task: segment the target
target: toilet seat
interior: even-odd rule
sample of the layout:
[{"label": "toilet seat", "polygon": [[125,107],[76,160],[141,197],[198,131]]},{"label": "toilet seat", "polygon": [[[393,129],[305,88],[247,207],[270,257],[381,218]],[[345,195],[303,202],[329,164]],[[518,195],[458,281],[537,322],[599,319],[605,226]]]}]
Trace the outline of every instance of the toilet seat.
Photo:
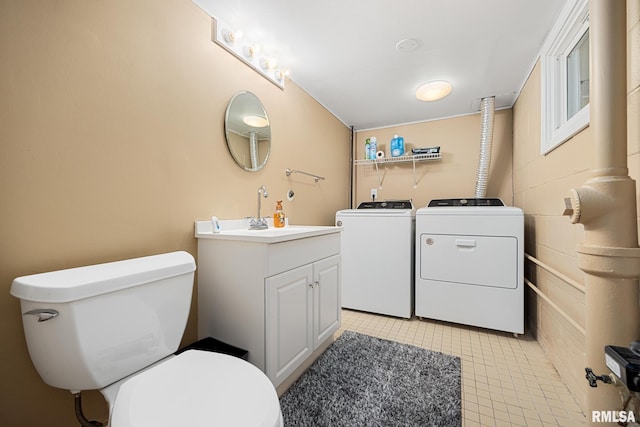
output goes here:
[{"label": "toilet seat", "polygon": [[282,426],[282,418],[278,397],[273,385],[266,375],[256,367],[245,361],[235,357],[218,353],[195,350],[188,350],[127,380],[121,385],[111,410],[110,427],[163,427],[188,426],[192,427],[207,426],[250,426],[271,427]]}]

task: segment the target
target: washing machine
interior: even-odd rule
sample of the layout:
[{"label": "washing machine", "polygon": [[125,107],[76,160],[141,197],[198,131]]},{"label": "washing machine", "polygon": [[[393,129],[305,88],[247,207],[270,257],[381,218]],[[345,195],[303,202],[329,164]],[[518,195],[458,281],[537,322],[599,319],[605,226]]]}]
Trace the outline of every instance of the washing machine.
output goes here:
[{"label": "washing machine", "polygon": [[340,210],[336,214],[336,225],[342,227],[341,238],[342,272],[342,307],[352,309],[404,318],[411,318],[413,311],[414,285],[415,209],[411,200],[381,201],[363,202],[355,209]]},{"label": "washing machine", "polygon": [[416,235],[415,312],[416,316],[520,334],[524,332],[524,221],[522,209],[505,206],[501,200],[493,198],[471,199],[434,199],[425,207],[416,211]]}]

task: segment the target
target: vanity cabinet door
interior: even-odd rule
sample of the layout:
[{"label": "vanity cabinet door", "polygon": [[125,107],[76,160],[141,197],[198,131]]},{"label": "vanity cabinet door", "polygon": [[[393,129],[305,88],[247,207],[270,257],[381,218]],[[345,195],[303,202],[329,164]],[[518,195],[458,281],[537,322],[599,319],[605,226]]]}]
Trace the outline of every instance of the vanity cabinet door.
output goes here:
[{"label": "vanity cabinet door", "polygon": [[279,384],[288,376],[306,359],[310,356],[313,350],[313,289],[314,285],[313,276],[313,267],[309,264],[265,279],[266,304],[266,373],[275,385]]},{"label": "vanity cabinet door", "polygon": [[313,347],[314,349],[332,335],[339,327],[341,323],[341,303],[340,299],[341,293],[340,281],[341,275],[341,258],[339,254],[314,263],[314,284],[313,288],[314,318],[314,327],[313,334],[314,340]]}]

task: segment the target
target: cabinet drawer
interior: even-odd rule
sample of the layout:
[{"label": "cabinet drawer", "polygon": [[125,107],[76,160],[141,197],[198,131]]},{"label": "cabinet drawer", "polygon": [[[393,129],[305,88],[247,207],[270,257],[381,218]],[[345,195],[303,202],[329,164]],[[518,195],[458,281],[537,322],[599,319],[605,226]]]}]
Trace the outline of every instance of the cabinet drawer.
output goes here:
[{"label": "cabinet drawer", "polygon": [[268,245],[266,272],[267,277],[276,274],[340,253],[340,233],[333,233],[325,235],[271,244]]}]

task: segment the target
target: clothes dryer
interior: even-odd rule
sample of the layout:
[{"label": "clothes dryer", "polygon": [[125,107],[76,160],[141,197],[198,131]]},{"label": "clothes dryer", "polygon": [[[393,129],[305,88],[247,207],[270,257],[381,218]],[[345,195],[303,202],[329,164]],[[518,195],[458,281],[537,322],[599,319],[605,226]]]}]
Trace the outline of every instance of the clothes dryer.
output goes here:
[{"label": "clothes dryer", "polygon": [[524,332],[524,222],[522,210],[515,207],[507,207],[498,199],[444,199],[431,201],[428,206],[416,211],[416,251],[415,316],[475,326],[520,334]]}]

